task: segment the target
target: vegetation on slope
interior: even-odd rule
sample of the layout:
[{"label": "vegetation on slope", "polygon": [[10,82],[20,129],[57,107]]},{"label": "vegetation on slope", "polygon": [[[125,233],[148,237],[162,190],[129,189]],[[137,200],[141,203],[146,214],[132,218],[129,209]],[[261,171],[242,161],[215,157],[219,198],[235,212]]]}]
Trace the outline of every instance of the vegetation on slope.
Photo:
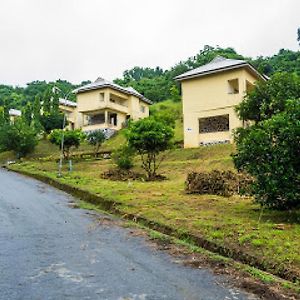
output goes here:
[{"label": "vegetation on slope", "polygon": [[[233,170],[234,166],[230,155],[234,150],[233,145],[219,145],[194,149],[177,149],[172,151],[166,161],[162,164],[161,171],[169,179],[159,182],[127,181],[123,182],[102,179],[101,173],[113,167],[111,160],[88,160],[79,162],[74,165],[74,172],[67,173],[67,165],[63,178],[59,179],[63,183],[89,191],[102,197],[120,203],[117,208],[124,214],[134,214],[171,227],[179,233],[191,233],[225,248],[232,249],[232,253],[239,253],[256,257],[263,269],[294,281],[300,273],[300,241],[298,237],[300,233],[300,211],[296,210],[292,212],[262,211],[258,205],[253,203],[251,198],[243,198],[236,196],[227,198],[213,195],[189,195],[184,192],[184,183],[187,173],[194,171],[209,171],[214,169],[225,170]],[[52,161],[44,161],[40,162],[26,162],[12,167],[15,168],[56,178],[57,173],[56,164]],[[141,173],[138,161],[134,170]]]}]

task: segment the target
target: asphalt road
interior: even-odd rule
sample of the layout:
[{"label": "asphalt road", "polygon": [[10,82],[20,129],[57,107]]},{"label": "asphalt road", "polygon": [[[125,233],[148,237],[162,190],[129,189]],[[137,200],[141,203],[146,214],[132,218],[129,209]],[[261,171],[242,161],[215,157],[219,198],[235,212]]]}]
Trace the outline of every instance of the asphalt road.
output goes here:
[{"label": "asphalt road", "polygon": [[195,299],[212,300],[254,299],[254,297],[227,285],[223,277],[213,275],[211,271],[206,269],[193,269],[174,262],[173,258],[164,252],[156,250],[149,246],[143,237],[129,235],[129,229],[121,227],[101,224],[84,210],[70,208],[68,204],[74,198],[62,192],[37,181],[17,174],[0,169],[0,299],[8,300],[13,299],[106,299],[119,300],[124,299],[145,300],[168,299],[172,300],[181,299],[191,300]]}]

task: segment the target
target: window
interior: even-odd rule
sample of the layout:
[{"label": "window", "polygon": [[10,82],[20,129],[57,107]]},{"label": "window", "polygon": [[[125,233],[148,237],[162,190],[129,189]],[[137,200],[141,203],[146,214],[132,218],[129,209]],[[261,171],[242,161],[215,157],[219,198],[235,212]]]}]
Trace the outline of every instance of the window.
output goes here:
[{"label": "window", "polygon": [[104,93],[100,93],[99,96],[100,101],[104,101]]},{"label": "window", "polygon": [[100,113],[102,114],[92,115],[90,116],[88,121],[88,125],[102,124],[105,123],[105,117],[104,113]]},{"label": "window", "polygon": [[141,105],[140,107],[140,111],[143,113],[145,113],[145,106]]},{"label": "window", "polygon": [[117,113],[110,113],[109,111],[108,116],[109,124],[116,126],[117,126]]},{"label": "window", "polygon": [[228,80],[228,94],[238,94],[239,92],[239,80],[237,79],[231,79],[233,80]]},{"label": "window", "polygon": [[246,81],[246,92],[249,92],[253,90],[254,88],[254,84],[253,84],[247,80]]},{"label": "window", "polygon": [[204,118],[200,118],[199,121],[199,133],[205,133],[218,132],[229,131],[229,116],[228,114],[226,115],[215,116]]}]

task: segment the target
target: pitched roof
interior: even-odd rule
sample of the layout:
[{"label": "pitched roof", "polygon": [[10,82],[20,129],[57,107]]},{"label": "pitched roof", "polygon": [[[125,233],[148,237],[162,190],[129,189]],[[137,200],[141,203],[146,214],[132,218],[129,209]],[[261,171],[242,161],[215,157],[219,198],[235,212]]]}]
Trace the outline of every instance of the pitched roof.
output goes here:
[{"label": "pitched roof", "polygon": [[245,67],[247,68],[253,73],[257,76],[263,79],[267,79],[257,71],[252,65],[247,62],[243,60],[232,59],[228,59],[221,56],[217,56],[210,62],[204,65],[194,69],[186,72],[174,78],[179,81],[181,81],[187,79],[198,77],[215,73],[223,71]]},{"label": "pitched roof", "polygon": [[21,116],[21,114],[22,114],[20,110],[14,109],[9,109],[9,115],[12,116]]},{"label": "pitched roof", "polygon": [[119,85],[112,82],[106,80],[100,77],[94,82],[78,88],[73,91],[73,93],[81,93],[87,91],[92,90],[109,87],[110,88],[120,91],[127,94],[136,96],[137,97],[143,101],[149,104],[152,104],[152,101],[151,101],[145,97],[133,88],[131,87],[123,87]]},{"label": "pitched roof", "polygon": [[73,107],[77,107],[77,103],[66,99],[60,98],[59,100],[59,104],[61,105]]}]

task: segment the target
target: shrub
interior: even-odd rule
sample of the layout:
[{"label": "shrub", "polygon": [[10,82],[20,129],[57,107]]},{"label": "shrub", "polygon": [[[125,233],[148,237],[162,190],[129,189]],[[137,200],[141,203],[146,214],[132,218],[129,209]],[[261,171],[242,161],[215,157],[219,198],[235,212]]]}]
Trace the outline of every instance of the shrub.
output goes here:
[{"label": "shrub", "polygon": [[96,156],[99,151],[99,149],[102,144],[105,140],[106,139],[105,136],[104,132],[101,130],[94,130],[96,131],[92,131],[87,134],[86,138],[89,144],[94,146],[94,155]]},{"label": "shrub", "polygon": [[15,152],[17,158],[21,158],[34,151],[35,148],[38,142],[35,130],[27,124],[21,119],[16,120],[14,124],[7,123],[1,126],[0,133],[0,140],[1,150],[11,150]]},{"label": "shrub", "polygon": [[164,123],[156,120],[152,117],[147,118],[131,123],[127,131],[126,136],[128,140],[128,145],[132,148],[137,151],[141,158],[142,163],[142,167],[146,172],[149,180],[156,179],[157,175],[156,173],[161,163],[165,156],[158,157],[160,153],[164,152],[172,146],[172,142],[171,141],[174,135],[174,132],[172,128]]},{"label": "shrub", "polygon": [[82,131],[78,129],[76,130],[70,130],[54,129],[48,137],[50,142],[56,145],[61,149],[62,141],[62,137],[63,139],[63,154],[65,159],[69,159],[71,154],[71,150],[74,146],[74,148],[78,148],[79,147],[82,140],[84,139],[85,135]]},{"label": "shrub", "polygon": [[277,114],[266,120],[251,126],[245,129],[239,129],[236,134],[237,154],[233,156],[235,165],[240,170],[244,170],[256,178],[253,188],[256,201],[262,205],[267,207],[279,209],[288,209],[295,208],[300,206],[300,110],[300,100],[292,100],[286,102],[286,108],[284,112]]},{"label": "shrub", "polygon": [[118,167],[119,169],[126,170],[130,170],[133,166],[133,160],[135,152],[132,148],[127,145],[124,145],[114,151],[112,156],[113,160]]},{"label": "shrub", "polygon": [[267,119],[278,113],[285,111],[287,102],[290,99],[295,99],[299,98],[300,94],[300,77],[295,74],[287,73],[277,73],[272,76],[271,80],[258,82],[255,87],[252,91],[248,92],[244,100],[237,106],[237,110],[239,115],[242,120],[250,120],[256,122],[262,121]]}]

